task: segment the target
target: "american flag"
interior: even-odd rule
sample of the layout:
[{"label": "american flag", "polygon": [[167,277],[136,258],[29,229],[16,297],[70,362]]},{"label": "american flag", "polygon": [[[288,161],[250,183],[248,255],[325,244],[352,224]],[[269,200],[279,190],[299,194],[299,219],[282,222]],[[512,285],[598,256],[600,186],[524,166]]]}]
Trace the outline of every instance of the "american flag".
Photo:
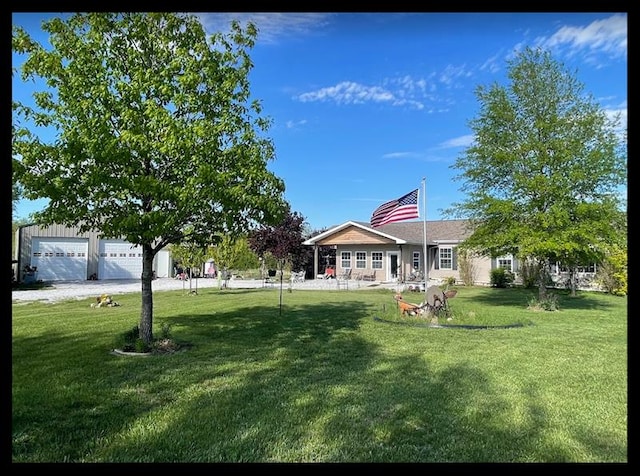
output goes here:
[{"label": "american flag", "polygon": [[417,201],[418,201],[418,189],[413,191],[395,200],[388,201],[377,208],[373,213],[371,219],[371,227],[378,227],[387,224],[411,219],[419,217]]}]

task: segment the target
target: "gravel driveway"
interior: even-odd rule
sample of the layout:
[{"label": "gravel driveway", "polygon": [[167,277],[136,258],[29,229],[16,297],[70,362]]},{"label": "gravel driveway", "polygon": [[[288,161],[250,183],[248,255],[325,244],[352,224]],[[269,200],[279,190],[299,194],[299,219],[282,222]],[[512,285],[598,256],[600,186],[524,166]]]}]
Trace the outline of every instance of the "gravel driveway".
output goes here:
[{"label": "gravel driveway", "polygon": [[[116,299],[117,295],[128,293],[141,292],[141,280],[99,280],[97,281],[73,281],[57,282],[50,287],[37,290],[12,290],[12,302],[21,302],[38,301],[53,302],[67,300],[81,300],[90,297],[96,297],[102,294],[109,294]],[[338,290],[335,279],[315,279],[293,284],[293,289],[334,290]],[[152,282],[152,291],[189,289],[189,281],[183,281],[171,278],[159,278]],[[228,284],[228,288],[263,288],[263,280],[240,279],[231,279]],[[385,283],[373,282],[361,283],[354,281],[349,281],[349,290],[355,290],[367,287],[382,287],[395,290],[399,285],[392,283]],[[200,278],[197,281],[197,289],[219,287],[218,279]],[[275,289],[279,289],[279,282],[269,286]],[[289,282],[284,280],[282,288],[288,288]],[[196,281],[192,279],[192,289],[196,288]]]}]

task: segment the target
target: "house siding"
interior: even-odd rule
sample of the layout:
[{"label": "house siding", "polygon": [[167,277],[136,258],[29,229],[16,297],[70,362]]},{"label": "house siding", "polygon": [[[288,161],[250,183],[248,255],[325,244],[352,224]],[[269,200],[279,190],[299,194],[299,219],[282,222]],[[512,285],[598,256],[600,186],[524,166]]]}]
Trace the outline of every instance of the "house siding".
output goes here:
[{"label": "house siding", "polygon": [[[311,239],[306,241],[306,245],[327,246],[334,246],[336,250],[336,270],[339,275],[344,272],[340,258],[343,251],[350,251],[352,255],[352,273],[370,274],[373,270],[371,266],[371,252],[378,251],[383,253],[383,269],[375,269],[377,281],[387,280],[390,276],[388,252],[397,252],[399,257],[397,281],[406,282],[413,270],[413,252],[420,252],[421,272],[424,267],[424,242],[425,224],[421,222],[413,222],[395,223],[372,229],[368,223],[348,222],[337,227],[335,232],[328,230],[317,240]],[[458,258],[457,247],[470,233],[465,220],[426,222],[426,230],[428,249],[428,270],[427,274],[430,279],[443,280],[453,277],[457,282],[461,282]],[[472,260],[474,271],[474,284],[486,285],[490,284],[491,259],[476,255]],[[442,247],[452,248],[452,269],[440,269],[438,265],[438,250]],[[358,251],[367,253],[367,269],[355,269],[355,255]]]}]

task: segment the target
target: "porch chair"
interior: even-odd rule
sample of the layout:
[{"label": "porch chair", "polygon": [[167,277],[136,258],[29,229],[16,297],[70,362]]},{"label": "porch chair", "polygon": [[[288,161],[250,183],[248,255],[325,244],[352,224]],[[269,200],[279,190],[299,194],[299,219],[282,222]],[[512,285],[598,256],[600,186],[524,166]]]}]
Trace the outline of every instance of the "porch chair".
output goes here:
[{"label": "porch chair", "polygon": [[338,289],[345,288],[343,289],[348,289],[348,283],[351,277],[351,275],[352,269],[350,268],[345,270],[336,278],[336,282]]}]

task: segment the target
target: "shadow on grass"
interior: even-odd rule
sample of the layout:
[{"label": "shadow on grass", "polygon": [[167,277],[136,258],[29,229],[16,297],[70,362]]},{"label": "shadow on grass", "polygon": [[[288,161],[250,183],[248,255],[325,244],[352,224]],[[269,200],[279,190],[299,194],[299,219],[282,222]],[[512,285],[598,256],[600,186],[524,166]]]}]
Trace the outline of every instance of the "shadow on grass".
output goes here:
[{"label": "shadow on grass", "polygon": [[[388,320],[374,315],[374,321],[390,324],[413,327],[430,328],[439,328],[462,329],[474,330],[489,329],[505,329],[525,327],[525,323],[517,323],[505,325],[476,325],[454,324],[433,324],[425,320],[424,322],[415,321]],[[529,322],[526,326],[531,326],[535,324]]]},{"label": "shadow on grass", "polygon": [[[508,307],[512,307],[519,310],[526,308],[531,301],[538,299],[538,289],[513,288],[475,287],[469,288],[461,287],[456,298],[458,301],[466,299],[472,301],[476,301],[484,305],[500,306],[501,308]],[[559,309],[576,310],[586,309],[589,310],[606,310],[607,306],[601,299],[602,295],[608,298],[614,299],[617,297],[591,292],[578,292],[576,296],[571,296],[569,290],[561,289],[548,289],[550,295],[556,296]]]},{"label": "shadow on grass", "polygon": [[[522,417],[515,425],[509,404],[489,376],[468,360],[440,366],[425,358],[420,347],[406,347],[402,335],[377,333],[365,337],[359,330],[367,324],[375,307],[343,294],[340,302],[331,302],[330,294],[322,294],[323,302],[286,304],[282,317],[277,305],[258,302],[260,290],[221,290],[203,297],[221,297],[208,308],[176,313],[175,296],[154,301],[159,305],[157,324],[172,323],[177,338],[194,344],[185,354],[141,359],[108,358],[99,344],[112,335],[112,327],[102,328],[99,320],[88,320],[77,305],[70,308],[85,325],[71,333],[61,327],[42,330],[38,335],[14,338],[13,460],[59,462],[357,462],[454,462],[565,461],[571,458],[568,448],[544,436],[549,432],[548,411],[534,387],[522,395]],[[585,428],[576,429],[584,446],[593,447],[600,443],[590,439]],[[246,299],[244,304],[223,300],[230,297]],[[113,313],[110,318],[125,322],[125,316]],[[138,311],[127,310],[126,320]]]}]

